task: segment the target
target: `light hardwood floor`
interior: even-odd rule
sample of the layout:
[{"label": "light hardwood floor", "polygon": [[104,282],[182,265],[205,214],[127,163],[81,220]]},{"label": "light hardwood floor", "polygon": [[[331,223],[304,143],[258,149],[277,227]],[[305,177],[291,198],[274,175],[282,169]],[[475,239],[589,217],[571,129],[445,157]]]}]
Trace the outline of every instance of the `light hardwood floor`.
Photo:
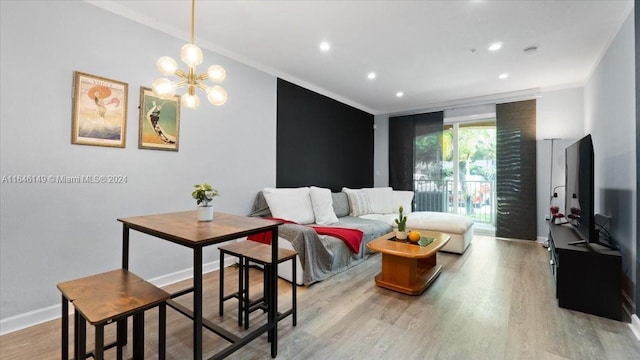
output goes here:
[{"label": "light hardwood floor", "polygon": [[[380,269],[380,256],[376,255],[349,270],[309,287],[298,287],[298,327],[292,327],[290,317],[280,322],[278,359],[578,359],[640,359],[640,342],[634,336],[626,323],[558,308],[545,250],[537,243],[475,236],[473,243],[464,255],[440,253],[437,260],[444,265],[443,274],[420,296],[409,296],[376,287],[373,279]],[[0,359],[58,359],[60,355],[60,320],[55,320],[0,337]],[[167,359],[188,359],[192,357],[190,320],[168,308]],[[218,271],[205,274],[205,299],[210,299],[204,314],[212,320],[219,320],[217,313]],[[231,355],[230,359],[270,359],[265,335]],[[156,359],[157,312],[151,311],[146,319],[146,358]],[[242,332],[236,325],[236,300],[228,300],[225,305],[225,314],[222,319],[226,327]],[[209,356],[228,343],[205,331],[205,356]],[[280,280],[280,310],[290,308],[290,283]],[[227,292],[236,287],[237,270],[229,267],[225,272]],[[261,289],[261,275],[258,269],[252,271],[252,289]],[[262,323],[265,316],[258,312],[252,314],[252,327]],[[183,287],[184,283],[167,287],[168,292]],[[189,305],[191,297],[185,295],[183,303]],[[106,354],[115,359],[114,349]],[[113,338],[113,330],[108,330],[106,335]]]}]

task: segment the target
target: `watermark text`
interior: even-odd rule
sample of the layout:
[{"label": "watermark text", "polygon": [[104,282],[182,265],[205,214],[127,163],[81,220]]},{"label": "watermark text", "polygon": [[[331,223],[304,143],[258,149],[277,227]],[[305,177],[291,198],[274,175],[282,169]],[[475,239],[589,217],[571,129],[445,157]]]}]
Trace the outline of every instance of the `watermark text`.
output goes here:
[{"label": "watermark text", "polygon": [[127,175],[78,175],[74,176],[64,175],[3,175],[0,182],[3,184],[122,184],[127,183],[128,179]]}]

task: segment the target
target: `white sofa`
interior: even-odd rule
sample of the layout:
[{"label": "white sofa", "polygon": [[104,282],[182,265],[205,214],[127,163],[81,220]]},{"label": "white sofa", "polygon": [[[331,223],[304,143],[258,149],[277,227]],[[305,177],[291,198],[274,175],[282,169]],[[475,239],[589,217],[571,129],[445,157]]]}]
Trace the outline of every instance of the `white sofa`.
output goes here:
[{"label": "white sofa", "polygon": [[[439,212],[412,212],[407,215],[407,231],[413,230],[422,231],[435,231],[445,233],[450,235],[451,239],[440,251],[462,254],[471,243],[473,236],[473,221],[465,216],[454,214]],[[363,218],[387,222],[392,226],[397,227],[394,220],[398,217],[397,214],[371,214],[360,216]]]},{"label": "white sofa", "polygon": [[440,251],[462,254],[470,244],[473,237],[473,220],[461,215],[439,212],[411,212],[414,193],[411,191],[402,191],[394,190],[388,187],[378,188],[356,189],[343,188],[342,191],[347,193],[351,211],[350,215],[372,220],[383,221],[397,229],[395,221],[398,217],[398,210],[401,205],[407,216],[407,230],[421,230],[442,232],[451,236],[450,240]]},{"label": "white sofa", "polygon": [[[327,277],[344,270],[367,258],[372,253],[366,246],[366,242],[373,240],[373,236],[380,236],[396,227],[395,220],[398,216],[398,208],[402,205],[407,216],[407,230],[427,230],[443,232],[450,235],[451,239],[441,251],[462,254],[470,244],[473,236],[473,223],[470,219],[460,215],[436,212],[410,212],[414,194],[410,191],[399,191],[388,188],[342,189],[341,193],[331,193],[326,189],[321,189],[324,196],[318,196],[319,188],[309,188],[285,189],[264,188],[258,195],[251,215],[281,218],[293,221],[299,224],[354,227],[364,230],[365,235],[359,256],[345,256],[344,244],[341,240],[328,236],[319,236],[330,252],[341,255],[342,259],[335,261],[335,268],[326,274]],[[296,260],[297,283],[301,285],[323,280],[324,276],[305,281],[304,270],[299,256]],[[291,265],[287,263],[279,264],[278,271],[279,276],[289,281],[293,280]],[[290,241],[279,235],[279,247],[296,250]],[[366,226],[368,221],[371,225],[370,229]],[[381,223],[387,225],[381,227]]]}]

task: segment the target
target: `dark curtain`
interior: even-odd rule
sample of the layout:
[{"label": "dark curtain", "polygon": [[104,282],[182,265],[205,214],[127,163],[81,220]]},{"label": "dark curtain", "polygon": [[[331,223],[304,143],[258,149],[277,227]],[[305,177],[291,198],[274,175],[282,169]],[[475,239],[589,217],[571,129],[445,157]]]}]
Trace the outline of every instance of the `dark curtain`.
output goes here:
[{"label": "dark curtain", "polygon": [[416,157],[415,141],[416,137],[433,134],[435,137],[436,146],[429,146],[434,150],[429,155],[428,160],[435,166],[439,165],[441,170],[442,164],[442,135],[444,112],[436,112],[394,117],[389,118],[389,185],[395,189],[400,190],[414,190],[414,181],[413,176],[415,167]]},{"label": "dark curtain", "polygon": [[500,237],[535,240],[537,235],[536,222],[537,209],[536,204],[537,197],[536,192],[536,100],[521,101],[496,105],[496,130],[497,134],[496,155],[497,162],[496,177],[497,214],[495,236]]},{"label": "dark curtain", "polygon": [[389,186],[397,190],[413,190],[413,140],[415,136],[414,115],[407,115],[409,116],[393,117],[389,118]]},{"label": "dark curtain", "polygon": [[415,137],[430,135],[431,140],[428,146],[429,151],[427,160],[433,166],[437,166],[442,170],[442,152],[443,122],[444,112],[434,112],[432,113],[428,113],[415,115]]}]

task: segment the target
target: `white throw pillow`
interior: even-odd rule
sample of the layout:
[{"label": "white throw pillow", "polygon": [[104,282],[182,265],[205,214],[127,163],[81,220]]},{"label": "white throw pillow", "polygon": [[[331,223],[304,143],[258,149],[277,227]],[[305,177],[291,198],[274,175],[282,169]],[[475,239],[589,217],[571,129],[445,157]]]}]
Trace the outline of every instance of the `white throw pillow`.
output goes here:
[{"label": "white throw pillow", "polygon": [[403,213],[411,213],[412,209],[412,202],[414,195],[414,191],[409,191],[393,190],[393,201],[394,213],[398,213],[399,209],[399,206],[403,206]]},{"label": "white throw pillow", "polygon": [[380,187],[376,188],[365,188],[363,189],[368,195],[371,206],[371,212],[378,214],[389,214],[394,212],[393,195],[393,189],[390,187]]},{"label": "white throw pillow", "polygon": [[343,188],[342,191],[346,193],[348,197],[350,208],[350,216],[359,216],[368,214],[372,213],[371,204],[367,192],[361,189],[356,190],[347,188]]},{"label": "white throw pillow", "polygon": [[266,201],[273,217],[292,221],[301,224],[310,224],[314,223],[315,219],[308,186],[298,188],[265,188],[262,190]]},{"label": "white throw pillow", "polygon": [[330,188],[321,188],[313,186],[309,188],[311,201],[315,219],[315,223],[319,225],[328,225],[339,222],[333,208],[333,201]]}]

